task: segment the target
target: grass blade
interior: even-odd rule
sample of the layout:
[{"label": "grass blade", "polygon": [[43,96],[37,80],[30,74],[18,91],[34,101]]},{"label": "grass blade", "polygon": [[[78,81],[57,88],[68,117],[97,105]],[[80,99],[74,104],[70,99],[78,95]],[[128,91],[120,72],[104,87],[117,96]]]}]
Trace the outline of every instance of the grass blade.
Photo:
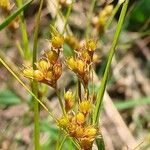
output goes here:
[{"label": "grass blade", "polygon": [[107,63],[104,74],[101,84],[98,94],[96,102],[96,105],[95,110],[93,116],[93,124],[98,124],[99,119],[100,109],[102,104],[103,96],[105,91],[106,85],[108,78],[110,68],[113,56],[115,52],[117,43],[118,41],[121,30],[124,20],[127,9],[128,4],[129,0],[126,0],[123,5],[119,19],[115,34],[113,40],[113,41],[109,54]]},{"label": "grass blade", "polygon": [[29,0],[28,2],[24,4],[21,8],[17,9],[14,13],[7,17],[0,25],[0,31],[3,29],[14,19],[25,9],[29,6],[28,5],[34,0]]}]

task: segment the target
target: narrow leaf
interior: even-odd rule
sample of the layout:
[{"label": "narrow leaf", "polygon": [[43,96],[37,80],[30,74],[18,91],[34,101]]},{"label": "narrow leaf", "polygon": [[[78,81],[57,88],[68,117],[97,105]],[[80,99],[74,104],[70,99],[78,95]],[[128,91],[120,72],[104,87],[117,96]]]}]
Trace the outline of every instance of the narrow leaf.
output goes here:
[{"label": "narrow leaf", "polygon": [[0,31],[3,29],[14,19],[24,10],[28,7],[27,6],[34,0],[29,0],[28,2],[24,4],[21,8],[17,9],[14,13],[7,17],[0,25]]}]

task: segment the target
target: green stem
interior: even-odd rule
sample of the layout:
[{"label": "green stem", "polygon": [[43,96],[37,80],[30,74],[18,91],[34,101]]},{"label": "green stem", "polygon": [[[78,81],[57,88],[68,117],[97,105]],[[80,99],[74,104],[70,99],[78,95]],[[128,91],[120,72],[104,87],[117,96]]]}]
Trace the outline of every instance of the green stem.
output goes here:
[{"label": "green stem", "polygon": [[102,104],[103,96],[105,91],[106,85],[108,78],[110,68],[113,56],[115,52],[117,43],[119,38],[120,33],[122,28],[125,16],[126,13],[129,0],[126,0],[123,5],[119,19],[118,23],[114,37],[112,45],[110,50],[108,59],[104,74],[104,76],[102,80],[100,88],[98,94],[97,98],[96,105],[93,118],[93,124],[98,124],[99,119],[100,109]]},{"label": "green stem", "polygon": [[77,88],[78,90],[78,94],[79,102],[81,102],[81,83],[79,79],[78,79],[77,84],[78,88]]},{"label": "green stem", "polygon": [[[26,27],[26,22],[25,21],[23,11],[20,15],[20,25],[22,37],[23,46],[24,50],[24,56],[25,60],[28,60],[30,57],[30,51],[28,39]],[[18,7],[19,8],[21,8],[23,4],[22,5],[22,0],[16,0]]]},{"label": "green stem", "polygon": [[56,92],[60,105],[61,108],[64,116],[66,116],[66,113],[65,108],[63,104],[62,99],[60,93],[60,92],[56,87]]},{"label": "green stem", "polygon": [[57,150],[61,150],[64,143],[67,137],[67,135],[66,135],[61,142]]},{"label": "green stem", "polygon": [[73,6],[73,0],[72,2],[69,6],[67,12],[65,20],[64,29],[63,27],[62,36],[64,34],[66,29],[69,17]]},{"label": "green stem", "polygon": [[89,38],[90,28],[91,28],[90,25],[91,20],[93,11],[95,6],[96,0],[92,0],[91,3],[90,7],[91,6],[89,9],[89,12],[87,18],[87,26],[85,34],[87,40]]},{"label": "green stem", "polygon": [[[35,62],[37,61],[37,54],[38,38],[39,28],[41,13],[43,4],[43,0],[39,0],[39,4],[40,4],[38,12],[36,19],[35,26],[36,24],[35,28],[34,37],[33,52],[33,59],[32,61],[33,69],[37,69],[36,68]],[[35,150],[40,150],[40,145],[39,138],[40,134],[39,127],[39,103],[36,101],[34,101],[34,142]],[[34,80],[32,83],[32,89],[33,93],[37,96],[35,97],[38,97],[38,85],[37,81]],[[33,98],[34,100],[34,97]]]},{"label": "green stem", "polygon": [[118,2],[114,9],[113,10],[113,11],[105,26],[104,30],[106,31],[109,27],[111,24],[113,20],[121,5],[122,4]]}]

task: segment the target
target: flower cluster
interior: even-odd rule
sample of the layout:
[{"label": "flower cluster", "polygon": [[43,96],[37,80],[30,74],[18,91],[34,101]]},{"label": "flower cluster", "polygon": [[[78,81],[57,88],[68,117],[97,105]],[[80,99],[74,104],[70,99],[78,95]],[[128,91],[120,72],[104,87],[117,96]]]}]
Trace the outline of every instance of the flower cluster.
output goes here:
[{"label": "flower cluster", "polygon": [[63,128],[63,129],[67,131],[67,132],[70,136],[75,138],[78,142],[82,149],[87,150],[91,149],[93,142],[95,139],[98,133],[98,129],[92,125],[90,125],[89,121],[89,117],[88,117],[90,114],[92,106],[92,104],[90,100],[83,100],[79,103],[77,112],[76,113],[72,110],[74,105],[74,97],[72,92],[71,91],[67,91],[64,95],[65,104],[65,108],[67,112],[67,115],[62,117],[59,121],[59,123],[58,125]]},{"label": "flower cluster", "polygon": [[[80,85],[84,87],[84,92],[80,91],[80,94],[74,94],[71,90],[65,91],[63,98],[59,96],[59,101],[63,112],[63,116],[58,120],[58,126],[64,130],[72,137],[76,140],[82,149],[86,150],[90,150],[95,139],[98,134],[98,130],[97,126],[93,125],[91,121],[92,109],[95,99],[94,95],[90,95],[88,88],[88,84],[90,79],[90,75],[92,64],[94,61],[94,54],[96,47],[96,42],[93,40],[89,40],[85,42],[82,46],[78,43],[76,39],[72,37],[72,39],[65,39],[70,45],[73,49],[73,54],[71,57],[65,58],[65,63],[67,67],[75,73],[80,81]],[[54,32],[50,41],[51,45],[50,50],[45,51],[41,58],[40,58],[36,64],[36,69],[32,69],[31,67],[26,67],[22,70],[25,77],[33,79],[46,84],[56,89],[57,81],[62,73],[62,64],[59,57],[64,42],[64,38],[59,34]],[[62,99],[64,99],[64,104],[62,100]]]},{"label": "flower cluster", "polygon": [[60,77],[62,73],[62,65],[59,59],[59,55],[63,44],[64,39],[63,38],[60,34],[53,34],[50,43],[51,41],[51,47],[48,51],[47,49],[42,56],[36,64],[36,70],[35,70],[30,67],[25,67],[23,70],[23,74],[25,77],[33,79],[51,86],[55,88],[56,86],[57,81]]},{"label": "flower cluster", "polygon": [[93,40],[89,40],[87,41],[86,42],[86,43],[79,47],[75,50],[75,55],[71,57],[67,58],[66,63],[70,70],[72,70],[78,77],[82,82],[85,88],[86,87],[87,87],[90,76],[90,67],[93,61],[93,55],[96,48],[96,42]]},{"label": "flower cluster", "polygon": [[103,32],[104,28],[105,24],[106,26],[107,21],[111,14],[113,10],[113,5],[109,4],[111,5],[106,5],[102,11],[100,12],[98,16],[97,16],[93,19],[93,23],[96,28],[100,33]]}]

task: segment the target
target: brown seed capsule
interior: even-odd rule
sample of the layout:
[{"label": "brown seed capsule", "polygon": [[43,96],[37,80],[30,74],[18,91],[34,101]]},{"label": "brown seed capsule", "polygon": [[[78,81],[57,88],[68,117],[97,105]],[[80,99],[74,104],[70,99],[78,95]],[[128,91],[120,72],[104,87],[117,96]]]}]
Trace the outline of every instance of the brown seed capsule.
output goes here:
[{"label": "brown seed capsule", "polygon": [[59,79],[60,75],[61,77],[62,71],[62,64],[58,62],[55,64],[54,63],[53,70],[53,75],[56,80]]},{"label": "brown seed capsule", "polygon": [[38,70],[39,70],[44,73],[46,73],[48,70],[50,66],[50,63],[46,60],[43,59],[39,60],[37,64],[36,63]]},{"label": "brown seed capsule", "polygon": [[53,50],[49,50],[45,52],[45,54],[48,59],[50,63],[55,64],[53,63],[57,62],[59,56],[57,52]]},{"label": "brown seed capsule", "polygon": [[91,52],[95,51],[96,47],[96,42],[94,40],[90,40],[86,42],[86,46],[87,50]]},{"label": "brown seed capsule", "polygon": [[74,104],[74,97],[72,92],[71,91],[67,91],[64,95],[65,104],[65,108],[67,112],[72,109],[72,108]]},{"label": "brown seed capsule", "polygon": [[68,122],[68,118],[64,117],[62,117],[58,122],[58,124],[59,126],[65,128],[63,127],[67,127]]},{"label": "brown seed capsule", "polygon": [[78,124],[83,124],[85,121],[85,117],[83,113],[79,112],[76,116],[76,120]]},{"label": "brown seed capsule", "polygon": [[52,40],[51,38],[52,46],[57,49],[62,47],[63,43],[64,43],[64,39],[63,36],[62,36],[58,34],[54,34],[56,35],[52,35]]},{"label": "brown seed capsule", "polygon": [[87,100],[82,101],[79,105],[79,108],[80,112],[81,112],[86,115],[88,112],[89,114],[91,107],[91,103]]},{"label": "brown seed capsule", "polygon": [[76,60],[72,57],[71,57],[67,59],[66,63],[68,66],[72,71],[76,71],[77,67],[77,65]]},{"label": "brown seed capsule", "polygon": [[77,73],[81,75],[83,75],[85,73],[86,63],[83,61],[79,59],[77,61],[76,59],[77,67]]},{"label": "brown seed capsule", "polygon": [[93,128],[95,127],[89,126],[85,128],[84,132],[84,136],[87,137],[91,138],[95,137],[97,133],[97,129]]},{"label": "brown seed capsule", "polygon": [[35,69],[34,74],[33,76],[35,80],[40,81],[44,80],[44,76],[42,72],[40,70],[36,70]]},{"label": "brown seed capsule", "polygon": [[80,141],[80,145],[82,149],[86,150],[90,150],[92,147],[92,143],[93,145],[94,138],[88,138],[84,137],[86,138],[81,138]]},{"label": "brown seed capsule", "polygon": [[23,75],[28,78],[33,78],[34,70],[30,68],[26,68],[24,69],[23,70]]},{"label": "brown seed capsule", "polygon": [[76,129],[75,136],[76,138],[80,138],[83,137],[84,133],[84,130],[82,126],[78,126]]}]

